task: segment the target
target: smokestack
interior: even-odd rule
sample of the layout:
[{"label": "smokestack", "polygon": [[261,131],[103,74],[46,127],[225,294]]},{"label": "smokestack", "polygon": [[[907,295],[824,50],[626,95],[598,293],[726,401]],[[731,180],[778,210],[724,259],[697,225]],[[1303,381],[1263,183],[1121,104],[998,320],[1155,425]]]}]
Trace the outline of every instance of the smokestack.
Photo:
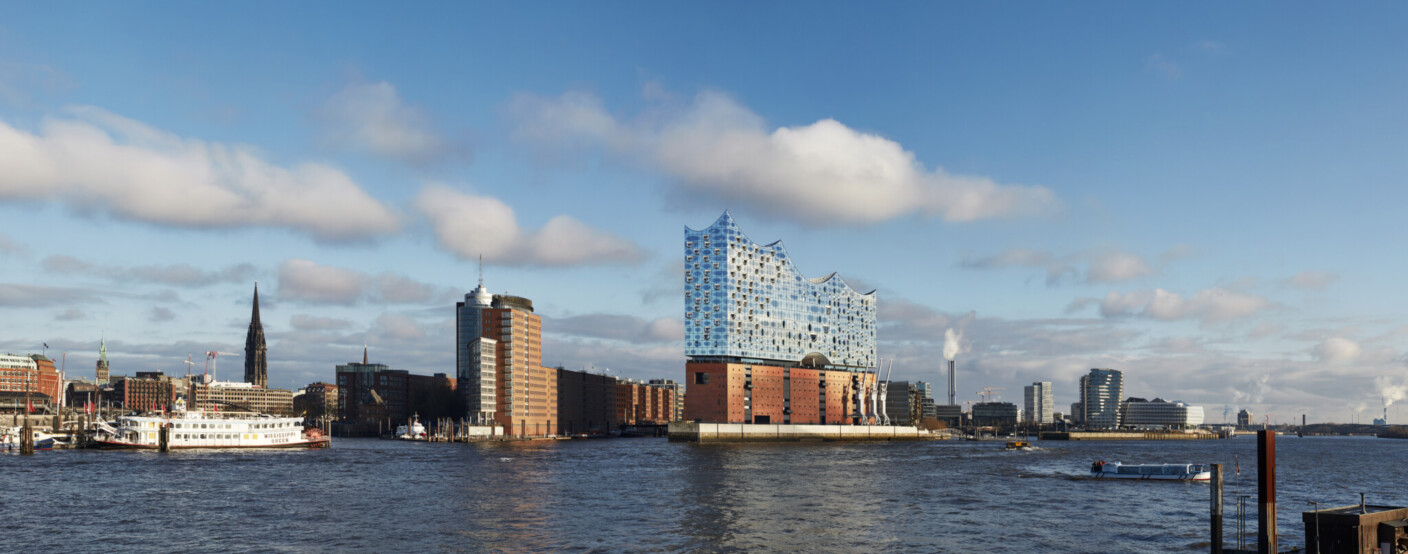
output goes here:
[{"label": "smokestack", "polygon": [[956,400],[955,393],[955,361],[951,359],[949,361],[948,390],[948,405],[955,405]]}]

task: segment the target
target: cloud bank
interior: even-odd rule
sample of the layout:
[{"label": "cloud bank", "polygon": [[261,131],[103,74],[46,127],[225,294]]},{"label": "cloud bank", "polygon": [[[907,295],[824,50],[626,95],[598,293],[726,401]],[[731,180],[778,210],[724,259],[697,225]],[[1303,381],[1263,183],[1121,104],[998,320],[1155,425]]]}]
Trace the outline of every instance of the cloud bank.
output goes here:
[{"label": "cloud bank", "polygon": [[519,142],[551,150],[595,147],[632,159],[670,175],[677,192],[733,206],[740,205],[812,226],[871,224],[906,216],[934,217],[956,222],[1027,216],[1053,211],[1060,206],[1054,193],[1045,187],[1001,184],[987,177],[953,174],[940,167],[926,168],[913,153],[889,138],[856,130],[828,117],[807,125],[770,128],[761,117],[724,93],[702,92],[683,108],[653,108],[635,121],[623,121],[607,112],[598,97],[582,92],[569,92],[555,98],[520,93],[506,109],[514,126],[513,137]]},{"label": "cloud bank", "polygon": [[396,215],[340,170],[321,163],[301,163],[287,168],[264,159],[251,147],[184,138],[94,107],[80,106],[65,109],[66,117],[45,119],[37,132],[23,131],[0,120],[0,200],[43,200],[61,202],[80,212],[104,212],[116,218],[178,228],[205,229],[263,226],[288,229],[328,241],[360,240],[394,232],[400,227]]},{"label": "cloud bank", "polygon": [[419,109],[404,104],[395,87],[387,82],[371,83],[352,83],[328,99],[318,110],[317,117],[325,126],[324,140],[333,146],[372,154],[380,157],[417,165],[435,163],[465,152],[462,148],[449,142],[434,131],[429,119]]},{"label": "cloud bank", "polygon": [[512,208],[496,198],[463,193],[442,185],[429,185],[420,192],[414,201],[415,207],[427,217],[441,246],[463,260],[472,260],[482,255],[485,261],[508,266],[535,266],[558,267],[585,265],[634,264],[644,259],[644,253],[636,243],[624,238],[594,229],[569,216],[561,215],[552,218],[539,229],[532,230],[521,227]]}]

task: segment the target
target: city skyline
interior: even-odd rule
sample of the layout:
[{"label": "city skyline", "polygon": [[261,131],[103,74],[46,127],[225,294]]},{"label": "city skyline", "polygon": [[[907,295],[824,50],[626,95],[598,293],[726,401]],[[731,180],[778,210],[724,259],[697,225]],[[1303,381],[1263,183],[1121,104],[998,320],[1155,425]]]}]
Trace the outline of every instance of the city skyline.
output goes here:
[{"label": "city skyline", "polygon": [[1353,11],[1320,5],[1024,6],[1020,19],[997,6],[820,4],[801,20],[791,6],[441,6],[387,22],[371,4],[290,6],[276,18],[248,6],[91,5],[81,11],[21,4],[0,7],[0,212],[11,225],[0,228],[0,352],[69,354],[68,375],[92,375],[103,337],[113,374],[184,373],[187,355],[244,351],[253,281],[258,280],[270,387],[289,388],[323,380],[369,345],[372,358],[418,372],[455,374],[455,302],[474,288],[481,254],[488,291],[532,297],[542,318],[542,364],[605,368],[622,377],[685,379],[679,230],[705,225],[727,209],[754,238],[782,240],[808,278],[835,271],[857,290],[877,289],[877,355],[895,361],[894,379],[944,384],[944,331],[958,333],[958,402],[973,400],[982,387],[1006,387],[1002,400],[1020,404],[1023,385],[1050,381],[1058,409],[1077,401],[1078,378],[1094,367],[1122,370],[1126,396],[1183,400],[1205,408],[1207,422],[1221,422],[1241,408],[1282,421],[1367,419],[1408,396],[1408,298],[1393,292],[1406,262],[1393,254],[1396,207],[1408,201],[1401,156],[1406,37],[1393,28],[1408,8],[1380,3]]}]

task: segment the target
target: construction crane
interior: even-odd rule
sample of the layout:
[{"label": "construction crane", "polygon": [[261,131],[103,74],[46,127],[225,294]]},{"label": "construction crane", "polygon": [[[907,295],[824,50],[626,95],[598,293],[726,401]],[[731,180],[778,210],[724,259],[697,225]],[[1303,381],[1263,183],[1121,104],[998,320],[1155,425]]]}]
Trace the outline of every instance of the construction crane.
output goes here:
[{"label": "construction crane", "polygon": [[211,381],[217,380],[217,374],[216,372],[217,364],[216,364],[218,356],[225,355],[239,355],[234,353],[214,351],[206,351],[206,366],[207,372],[211,377]]},{"label": "construction crane", "polygon": [[985,387],[977,393],[983,400],[984,403],[989,402],[992,397],[992,393],[1005,390],[1003,387]]}]

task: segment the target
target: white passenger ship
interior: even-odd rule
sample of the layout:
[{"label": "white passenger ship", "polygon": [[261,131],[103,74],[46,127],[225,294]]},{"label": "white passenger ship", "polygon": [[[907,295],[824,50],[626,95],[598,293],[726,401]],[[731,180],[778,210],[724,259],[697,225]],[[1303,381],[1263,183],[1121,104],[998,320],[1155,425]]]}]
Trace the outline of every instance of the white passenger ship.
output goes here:
[{"label": "white passenger ship", "polygon": [[1100,478],[1150,480],[1178,480],[1207,481],[1211,479],[1211,472],[1202,464],[1143,464],[1135,465],[1112,462],[1097,461],[1091,465],[1091,477]]},{"label": "white passenger ship", "polygon": [[259,448],[320,448],[330,446],[330,440],[317,429],[304,429],[301,418],[273,416],[247,412],[187,411],[175,413],[168,417],[151,415],[143,416],[123,416],[117,419],[116,426],[101,424],[93,446],[100,448],[159,449],[162,427],[169,425],[169,449]]}]

